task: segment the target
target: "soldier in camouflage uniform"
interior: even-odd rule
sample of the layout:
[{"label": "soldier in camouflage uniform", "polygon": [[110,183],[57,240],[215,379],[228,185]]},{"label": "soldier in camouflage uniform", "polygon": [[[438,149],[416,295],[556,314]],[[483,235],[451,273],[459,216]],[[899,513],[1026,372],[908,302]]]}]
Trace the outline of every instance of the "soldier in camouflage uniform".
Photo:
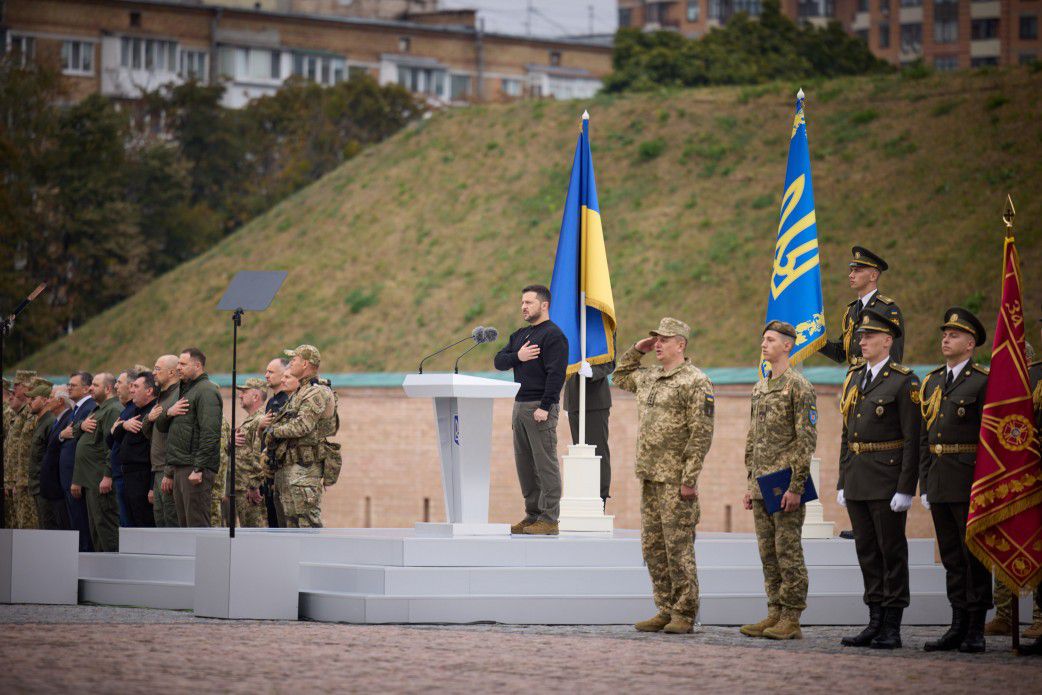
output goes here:
[{"label": "soldier in camouflage uniform", "polygon": [[[709,378],[684,356],[691,328],[681,320],[662,318],[659,327],[624,353],[615,372],[614,382],[619,388],[635,393],[638,406],[638,435],[636,473],[641,482],[642,551],[652,582],[657,615],[634,626],[640,631],[682,634],[691,632],[699,610],[699,591],[694,551],[695,530],[699,517],[697,480],[712,441],[714,408],[713,388]],[[660,363],[654,367],[640,367],[641,358],[653,348]]]},{"label": "soldier in camouflage uniform", "polygon": [[335,435],[339,426],[336,394],[327,383],[319,380],[320,352],[315,346],[302,345],[285,353],[292,358],[287,370],[288,374],[299,379],[301,385],[278,414],[268,413],[260,421],[258,426],[264,428],[267,447],[272,450],[279,467],[275,474],[275,483],[283,508],[287,527],[322,527],[321,514],[321,498],[325,484],[330,484],[331,468],[339,466],[339,453],[336,445],[326,440]]},{"label": "soldier in camouflage uniform", "polygon": [[3,528],[13,528],[14,511],[13,494],[13,472],[10,467],[10,443],[14,414],[14,405],[18,403],[12,392],[12,382],[5,378],[3,382],[3,396],[2,411],[5,445],[3,454],[4,470],[3,489],[4,501]]},{"label": "soldier in camouflage uniform", "polygon": [[222,417],[219,451],[219,468],[214,480],[211,501],[210,524],[213,527],[227,526],[226,520],[229,512],[227,508],[229,499],[225,494],[227,487],[227,480],[229,472],[230,449],[232,445],[231,428],[228,420]]},{"label": "soldier in camouflage uniform", "polygon": [[239,525],[246,527],[267,527],[267,512],[260,488],[266,476],[261,464],[261,451],[258,425],[263,414],[263,406],[267,397],[267,383],[265,379],[255,377],[247,379],[244,386],[238,387],[241,405],[248,415],[235,433],[236,459],[236,509]]},{"label": "soldier in camouflage uniform", "polygon": [[[746,443],[745,460],[749,487],[743,500],[744,508],[752,510],[763,570],[769,617],[755,624],[742,626],[740,630],[744,635],[774,639],[801,639],[800,618],[806,607],[808,576],[800,540],[806,509],[800,502],[810,469],[810,463],[817,441],[816,393],[809,381],[789,365],[789,355],[797,337],[795,326],[779,321],[771,321],[763,330],[761,347],[763,358],[771,364],[771,377],[760,381],[754,386],[751,402],[751,423]],[[781,510],[768,515],[757,478],[786,468],[791,469],[791,481],[781,500]]]},{"label": "soldier in camouflage uniform", "polygon": [[28,451],[32,428],[35,423],[29,405],[28,393],[32,388],[37,377],[35,371],[19,370],[15,376],[13,389],[12,414],[5,428],[5,490],[11,490],[5,505],[5,513],[8,528],[35,528],[35,505],[33,500],[28,499]]}]

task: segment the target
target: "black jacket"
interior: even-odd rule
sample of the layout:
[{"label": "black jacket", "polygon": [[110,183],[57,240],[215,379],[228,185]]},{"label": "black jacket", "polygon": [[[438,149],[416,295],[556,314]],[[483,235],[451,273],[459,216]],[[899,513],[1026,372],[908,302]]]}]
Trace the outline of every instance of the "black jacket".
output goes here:
[{"label": "black jacket", "polygon": [[[539,324],[525,327],[513,333],[507,344],[494,358],[494,366],[499,370],[513,369],[514,380],[522,384],[515,398],[517,402],[539,401],[541,409],[548,411],[559,402],[561,390],[564,383],[568,357],[568,340],[559,327],[549,319]],[[539,356],[526,362],[518,360],[518,351],[527,341],[541,348]]]}]

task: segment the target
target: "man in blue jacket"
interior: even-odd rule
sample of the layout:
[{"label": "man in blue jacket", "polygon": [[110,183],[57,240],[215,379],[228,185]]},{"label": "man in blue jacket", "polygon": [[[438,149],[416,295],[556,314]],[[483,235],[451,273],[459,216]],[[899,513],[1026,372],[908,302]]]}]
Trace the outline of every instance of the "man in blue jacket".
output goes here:
[{"label": "man in blue jacket", "polygon": [[76,372],[71,374],[68,385],[69,397],[73,403],[73,409],[67,425],[60,432],[59,437],[62,444],[59,461],[60,482],[66,501],[71,527],[79,533],[79,552],[93,552],[88,515],[85,501],[82,497],[78,498],[72,496],[71,490],[76,456],[77,440],[74,436],[74,430],[97,406],[89,391],[94,376],[88,372]]},{"label": "man in blue jacket", "polygon": [[51,516],[55,521],[57,530],[70,530],[71,526],[68,507],[63,490],[59,468],[59,463],[62,447],[60,434],[71,421],[73,412],[72,403],[68,396],[68,386],[61,385],[53,387],[51,407],[57,418],[48,431],[46,447],[40,467],[40,495],[46,503],[50,505],[52,512]]}]

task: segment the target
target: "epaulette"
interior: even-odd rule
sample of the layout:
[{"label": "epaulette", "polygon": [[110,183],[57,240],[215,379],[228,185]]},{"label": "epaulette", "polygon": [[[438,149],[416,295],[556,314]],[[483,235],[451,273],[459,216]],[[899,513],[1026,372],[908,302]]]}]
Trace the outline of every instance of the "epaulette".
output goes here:
[{"label": "epaulette", "polygon": [[934,375],[932,374],[938,373],[945,370],[946,369],[946,365],[942,365],[929,372],[928,372],[927,376]]},{"label": "epaulette", "polygon": [[894,304],[895,300],[887,296],[877,292],[876,296],[879,300],[881,302],[888,305]]},{"label": "epaulette", "polygon": [[859,296],[859,298],[855,298],[853,301],[849,302],[847,306],[850,307],[854,306],[855,304],[860,303],[861,300]]},{"label": "epaulette", "polygon": [[867,364],[863,361],[862,362],[850,366],[847,373],[850,374],[857,370],[859,370]]},{"label": "epaulette", "polygon": [[890,367],[893,370],[899,373],[907,375],[913,371],[910,368],[895,362],[891,362]]},{"label": "epaulette", "polygon": [[985,375],[989,375],[990,371],[990,367],[985,367],[979,364],[975,363],[972,366],[973,370],[974,370]]}]

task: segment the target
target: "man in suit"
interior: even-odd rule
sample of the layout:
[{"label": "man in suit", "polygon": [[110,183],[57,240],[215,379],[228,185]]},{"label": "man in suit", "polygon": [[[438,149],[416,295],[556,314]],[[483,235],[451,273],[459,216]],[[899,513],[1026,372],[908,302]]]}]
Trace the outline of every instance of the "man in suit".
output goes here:
[{"label": "man in suit", "polygon": [[843,386],[841,404],[843,422],[837,502],[847,508],[852,523],[856,550],[864,582],[864,601],[869,606],[870,624],[856,636],[842,638],[842,645],[885,649],[901,647],[900,629],[903,611],[910,599],[906,521],[918,480],[921,413],[919,409],[919,380],[910,369],[897,363],[889,354],[894,340],[902,334],[901,327],[888,316],[867,308],[856,331],[864,362],[850,369]]},{"label": "man in suit", "polygon": [[897,363],[903,358],[904,326],[901,310],[893,299],[878,292],[879,277],[890,267],[881,257],[861,246],[853,246],[852,258],[849,264],[848,283],[858,295],[856,299],[849,303],[843,317],[843,334],[839,340],[828,340],[820,350],[821,354],[838,363],[856,366],[862,362],[862,352],[856,335],[864,310],[872,310],[885,316],[901,328],[901,334],[893,339],[890,356]]},{"label": "man in suit", "polygon": [[947,364],[932,371],[923,381],[920,398],[923,419],[920,444],[920,491],[923,504],[933,517],[941,559],[946,571],[948,599],[952,607],[952,625],[940,639],[924,644],[925,651],[948,651],[956,649],[970,654],[985,651],[984,626],[986,613],[992,606],[991,573],[968,549],[965,543],[967,517],[986,391],[988,370],[972,362],[974,349],[986,341],[986,332],[982,324],[969,310],[953,306],[946,311],[942,326],[941,350]]},{"label": "man in suit", "polygon": [[97,406],[89,391],[94,377],[88,372],[77,372],[70,375],[68,386],[68,394],[73,403],[73,410],[67,424],[60,432],[59,437],[62,444],[59,461],[59,470],[61,486],[66,499],[71,528],[79,532],[79,552],[90,552],[94,550],[91,535],[86,503],[81,495],[77,497],[73,496],[72,489],[78,436],[81,431],[79,426]]},{"label": "man in suit", "polygon": [[52,389],[50,407],[56,418],[47,432],[46,446],[40,466],[40,496],[51,509],[50,517],[55,521],[57,530],[68,530],[72,528],[69,516],[69,511],[62,485],[59,464],[62,448],[60,434],[71,421],[74,406],[68,395],[68,386],[60,385]]}]

